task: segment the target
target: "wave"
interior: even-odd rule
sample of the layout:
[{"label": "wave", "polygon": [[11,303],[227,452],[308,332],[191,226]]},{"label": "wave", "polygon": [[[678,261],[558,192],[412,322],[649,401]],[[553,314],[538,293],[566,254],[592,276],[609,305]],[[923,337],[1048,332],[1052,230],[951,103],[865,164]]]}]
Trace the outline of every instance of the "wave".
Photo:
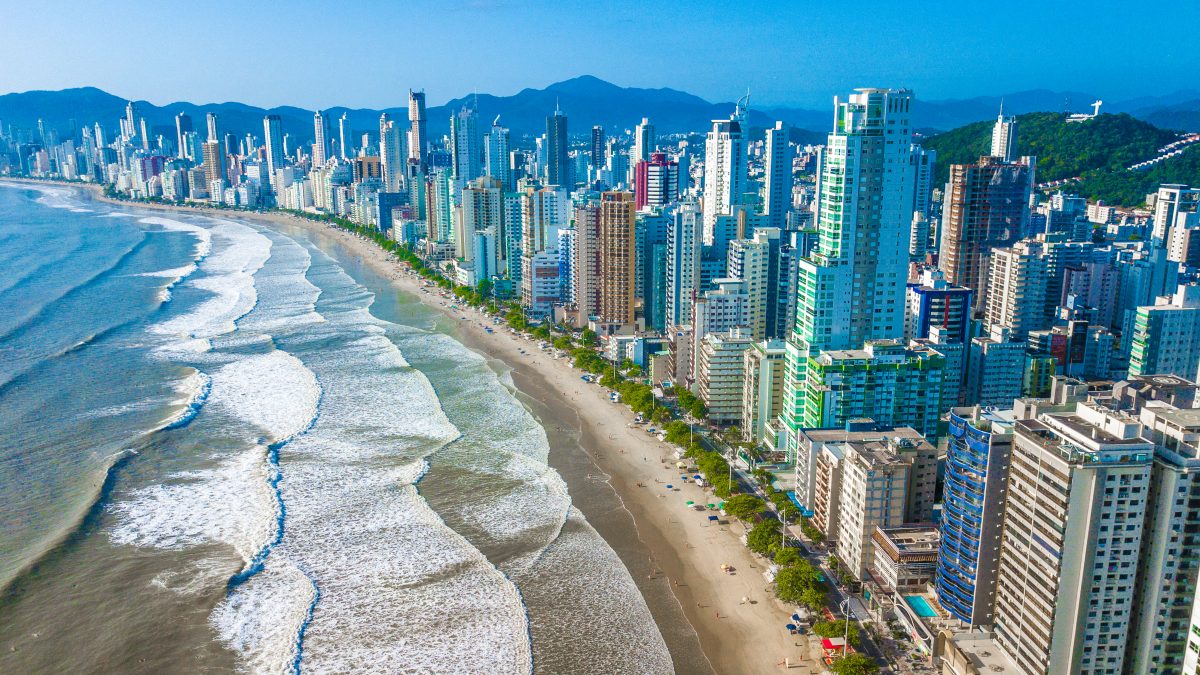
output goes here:
[{"label": "wave", "polygon": [[97,528],[106,505],[115,487],[118,475],[125,466],[139,453],[130,447],[110,456],[100,471],[101,479],[91,497],[90,501],[80,513],[77,519],[64,527],[60,534],[29,562],[7,579],[0,580],[0,605],[7,604],[23,593],[27,582],[39,577],[42,569],[51,564],[84,539]]},{"label": "wave", "polygon": [[[40,279],[45,271],[57,265],[80,252],[85,244],[82,237],[75,240],[74,244],[70,249],[65,251],[57,246],[51,249],[56,253],[62,253],[62,255],[53,255],[49,256],[43,255],[47,252],[45,247],[41,247],[38,254],[39,262],[33,266],[26,269],[22,274],[12,277],[4,287],[0,289],[0,295],[9,293],[31,281]],[[4,261],[4,267],[12,267],[12,261]]]},{"label": "wave", "polygon": [[185,398],[175,403],[185,403],[184,407],[177,414],[165,421],[160,428],[165,429],[177,429],[185,427],[198,415],[209,395],[212,387],[212,378],[197,369],[190,376],[181,381],[178,388],[180,392],[186,394]]},{"label": "wave", "polygon": [[[258,302],[254,276],[262,267],[270,256],[271,240],[251,228],[235,224],[219,224],[209,229],[177,222],[185,229],[196,228],[217,235],[228,243],[215,253],[202,247],[197,251],[206,254],[198,266],[205,274],[200,277],[189,277],[188,286],[207,291],[209,296],[187,312],[151,327],[151,332],[164,335],[175,335],[177,339],[162,349],[164,354],[208,351],[211,347],[211,339],[234,331],[238,320],[250,312]],[[165,219],[153,219],[159,224],[172,221]]]},{"label": "wave", "polygon": [[36,323],[49,309],[111,274],[135,256],[148,242],[147,238],[143,235],[133,244],[124,250],[118,257],[105,267],[95,272],[81,282],[71,286],[57,296],[45,302],[32,313],[24,318],[16,325],[0,336],[0,342],[10,339],[21,334]]},{"label": "wave", "polygon": [[212,234],[209,229],[201,226],[169,218],[153,216],[139,219],[138,222],[144,224],[157,225],[168,231],[186,232],[196,237],[197,241],[193,255],[197,261],[202,259],[210,253],[212,246]]}]

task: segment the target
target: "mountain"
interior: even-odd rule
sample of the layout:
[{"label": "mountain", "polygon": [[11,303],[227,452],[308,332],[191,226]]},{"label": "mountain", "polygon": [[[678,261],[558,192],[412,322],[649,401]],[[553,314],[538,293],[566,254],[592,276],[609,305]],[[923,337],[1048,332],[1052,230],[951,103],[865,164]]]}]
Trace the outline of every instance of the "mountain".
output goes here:
[{"label": "mountain", "polygon": [[[1125,113],[1105,114],[1084,122],[1071,123],[1060,113],[1043,113],[1018,114],[1017,155],[1035,155],[1038,160],[1037,178],[1040,183],[1081,176],[1083,180],[1071,189],[1093,199],[1102,199],[1111,204],[1134,206],[1141,204],[1146,193],[1160,182],[1200,183],[1200,148],[1193,148],[1146,171],[1126,171],[1127,167],[1155,156],[1158,149],[1176,140],[1178,135]],[[946,182],[950,165],[975,161],[990,150],[991,121],[970,124],[923,140],[922,146],[938,151],[935,185]]]},{"label": "mountain", "polygon": [[[546,117],[559,107],[568,115],[571,134],[587,134],[595,124],[604,125],[609,133],[632,128],[643,116],[651,119],[660,133],[704,132],[713,119],[727,118],[734,109],[734,102],[712,103],[682,91],[667,88],[651,89],[620,87],[591,76],[581,76],[539,89],[527,88],[509,97],[481,94],[458,98],[427,109],[429,132],[436,136],[447,132],[451,115],[467,103],[478,107],[481,132],[497,117],[517,138],[544,133]],[[0,96],[0,121],[21,128],[35,128],[38,118],[65,133],[69,128],[99,121],[107,128],[115,128],[118,119],[124,115],[126,100],[91,87],[56,91],[33,91]],[[280,114],[284,131],[302,142],[311,142],[313,134],[313,111],[288,106],[266,109],[235,102],[204,104],[176,102],[161,107],[142,100],[137,102],[153,133],[175,136],[174,116],[181,111],[191,115],[195,129],[202,129],[206,112],[216,112],[224,132],[262,136],[262,119],[265,114]],[[395,119],[407,120],[406,104],[381,110],[337,107],[324,110],[336,135],[337,121],[345,113],[357,138],[362,132],[377,131],[380,114],[385,111]],[[772,126],[775,118],[762,111],[750,110],[750,127]]]}]

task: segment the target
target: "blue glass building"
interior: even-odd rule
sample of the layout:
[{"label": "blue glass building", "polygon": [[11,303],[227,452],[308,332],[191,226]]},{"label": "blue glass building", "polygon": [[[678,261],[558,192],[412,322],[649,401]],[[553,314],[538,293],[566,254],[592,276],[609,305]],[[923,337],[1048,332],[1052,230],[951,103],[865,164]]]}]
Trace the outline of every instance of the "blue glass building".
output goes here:
[{"label": "blue glass building", "polygon": [[939,603],[956,618],[970,625],[991,624],[994,603],[996,568],[998,562],[1006,482],[1010,459],[1013,421],[1012,411],[970,407],[952,408],[950,415],[942,511],[939,527],[941,538],[935,581]]}]

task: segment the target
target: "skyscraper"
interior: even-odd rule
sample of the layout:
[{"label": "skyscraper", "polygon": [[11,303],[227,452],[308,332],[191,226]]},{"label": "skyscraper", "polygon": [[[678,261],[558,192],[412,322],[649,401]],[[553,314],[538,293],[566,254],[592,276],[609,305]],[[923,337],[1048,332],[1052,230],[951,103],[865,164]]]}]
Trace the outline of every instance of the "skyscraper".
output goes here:
[{"label": "skyscraper", "polygon": [[631,166],[636,166],[637,162],[649,160],[651,154],[656,148],[656,129],[647,118],[642,118],[641,122],[635,127],[632,149],[630,155],[629,162]]},{"label": "skyscraper", "polygon": [[267,165],[270,183],[277,197],[281,191],[278,181],[277,171],[283,167],[283,136],[280,115],[272,114],[264,117],[263,123]]},{"label": "skyscraper", "polygon": [[189,133],[193,130],[191,117],[185,112],[180,112],[175,117],[177,136],[177,141],[176,156],[182,159],[187,159],[185,143],[185,135]]},{"label": "skyscraper", "polygon": [[331,156],[330,145],[330,128],[328,118],[318,109],[314,114],[314,138],[312,154],[312,163],[314,168],[323,166]]},{"label": "skyscraper", "polygon": [[484,140],[484,155],[485,161],[484,170],[487,175],[499,180],[505,190],[513,189],[511,178],[510,155],[510,133],[508,129],[499,125],[499,118],[496,118]]},{"label": "skyscraper", "polygon": [[409,98],[408,119],[410,123],[409,152],[409,159],[417,163],[422,173],[426,168],[426,157],[428,141],[426,127],[425,95],[423,91],[415,92],[409,89]]},{"label": "skyscraper", "polygon": [[400,191],[404,187],[406,175],[407,157],[404,140],[405,136],[386,112],[381,114],[379,128],[381,173],[385,191],[392,192]]},{"label": "skyscraper", "polygon": [[348,160],[350,156],[349,149],[351,146],[353,135],[348,116],[348,113],[344,112],[339,120],[339,144],[338,153],[342,160]]},{"label": "skyscraper", "polygon": [[1165,184],[1160,186],[1156,193],[1151,239],[1153,245],[1157,247],[1164,247],[1172,238],[1172,230],[1175,226],[1178,214],[1186,212],[1197,212],[1200,201],[1200,188],[1190,188],[1186,185],[1180,184]]},{"label": "skyscraper", "polygon": [[546,173],[547,184],[561,186],[571,190],[574,186],[570,184],[570,169],[568,161],[568,118],[557,106],[555,112],[546,119],[547,154]]},{"label": "skyscraper", "polygon": [[794,439],[805,418],[806,369],[810,357],[824,350],[860,349],[869,340],[902,338],[904,330],[904,303],[913,185],[910,165],[912,93],[905,89],[860,89],[846,101],[835,99],[835,129],[829,134],[819,183],[817,224],[820,238],[814,253],[799,260],[799,279],[795,328],[788,342],[788,370],[783,418],[789,439]]},{"label": "skyscraper", "polygon": [[1006,162],[1011,162],[1016,155],[1017,135],[1017,117],[1004,117],[1002,107],[992,131],[990,155]]},{"label": "skyscraper", "polygon": [[577,326],[586,327],[590,318],[599,314],[600,292],[599,281],[602,275],[599,244],[600,236],[600,208],[593,204],[584,204],[575,209],[575,228],[574,293],[578,316]]},{"label": "skyscraper", "polygon": [[615,326],[628,326],[634,323],[634,300],[636,256],[634,195],[627,192],[606,192],[601,195],[599,222],[600,238],[600,269],[604,271],[600,279],[599,308],[597,314],[599,322]]},{"label": "skyscraper", "polygon": [[603,125],[595,125],[592,129],[590,152],[590,159],[593,172],[597,172],[605,165],[605,157],[604,153],[605,149],[605,137]]},{"label": "skyscraper", "polygon": [[1032,166],[1022,162],[1007,163],[993,157],[981,157],[977,164],[951,165],[947,195],[943,204],[939,264],[949,283],[969,288],[975,292],[977,311],[985,307],[987,278],[990,254],[993,249],[1010,246],[1023,236],[1028,222],[1028,204],[1033,176]]},{"label": "skyscraper", "polygon": [[713,120],[711,129],[706,136],[705,151],[703,209],[706,241],[711,241],[711,235],[718,215],[730,215],[734,205],[741,204],[747,180],[747,152],[743,133],[744,113],[739,104],[729,120]]},{"label": "skyscraper", "polygon": [[464,105],[461,110],[451,117],[450,134],[453,178],[463,184],[482,175],[481,162],[480,141],[476,111]]},{"label": "skyscraper", "polygon": [[679,168],[677,163],[667,159],[666,153],[656,152],[651,154],[650,160],[639,161],[635,168],[635,187],[636,205],[639,210],[648,206],[664,206],[676,200],[679,194]]},{"label": "skyscraper", "polygon": [[207,141],[216,142],[220,140],[220,136],[218,130],[218,116],[214,113],[210,112],[206,114],[207,137]]},{"label": "skyscraper", "polygon": [[763,212],[767,217],[766,226],[782,229],[786,226],[787,214],[790,207],[793,178],[791,157],[788,140],[788,133],[782,121],[777,121],[774,127],[765,131],[766,154],[764,163]]}]

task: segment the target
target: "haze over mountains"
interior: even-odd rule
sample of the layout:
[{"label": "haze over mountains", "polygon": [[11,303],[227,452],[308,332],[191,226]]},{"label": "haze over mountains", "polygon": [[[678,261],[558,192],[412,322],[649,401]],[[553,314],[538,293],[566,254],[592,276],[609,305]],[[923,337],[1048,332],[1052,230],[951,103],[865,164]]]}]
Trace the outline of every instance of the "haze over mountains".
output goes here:
[{"label": "haze over mountains", "polygon": [[[660,133],[705,131],[712,119],[728,117],[734,102],[710,102],[686,92],[668,88],[651,89],[623,87],[585,75],[537,89],[528,88],[510,96],[471,94],[428,109],[430,132],[439,136],[447,130],[450,115],[467,103],[478,106],[481,127],[486,127],[496,117],[517,136],[541,134],[545,129],[545,117],[558,106],[569,116],[572,134],[582,134],[598,123],[612,132],[631,128],[643,117],[650,117]],[[69,130],[73,120],[80,125],[99,121],[114,128],[128,100],[95,88],[88,87],[54,91],[33,91],[0,96],[0,123],[32,129],[40,118],[61,131]],[[950,100],[921,100],[914,113],[918,129],[947,130],[996,116],[1002,101],[1007,114],[1043,111],[1085,111],[1096,97],[1089,93],[1035,90],[1000,95]],[[313,111],[289,106],[266,109],[235,102],[204,104],[178,102],[158,107],[142,100],[142,113],[156,133],[173,136],[175,113],[188,112],[199,129],[205,112],[217,112],[225,131],[241,135],[249,132],[261,137],[263,115],[270,113],[281,115],[284,130],[301,142],[311,141]],[[1192,131],[1200,130],[1200,90],[1187,90],[1165,95],[1104,103],[1104,112],[1126,112],[1163,128]],[[779,118],[796,128],[794,140],[820,142],[832,122],[832,110],[782,107],[756,108],[751,97],[750,126],[767,127]],[[381,111],[400,119],[407,119],[406,90],[395,92],[399,106],[383,110],[335,108],[325,110],[335,124],[345,111],[356,134],[377,130]]]}]

